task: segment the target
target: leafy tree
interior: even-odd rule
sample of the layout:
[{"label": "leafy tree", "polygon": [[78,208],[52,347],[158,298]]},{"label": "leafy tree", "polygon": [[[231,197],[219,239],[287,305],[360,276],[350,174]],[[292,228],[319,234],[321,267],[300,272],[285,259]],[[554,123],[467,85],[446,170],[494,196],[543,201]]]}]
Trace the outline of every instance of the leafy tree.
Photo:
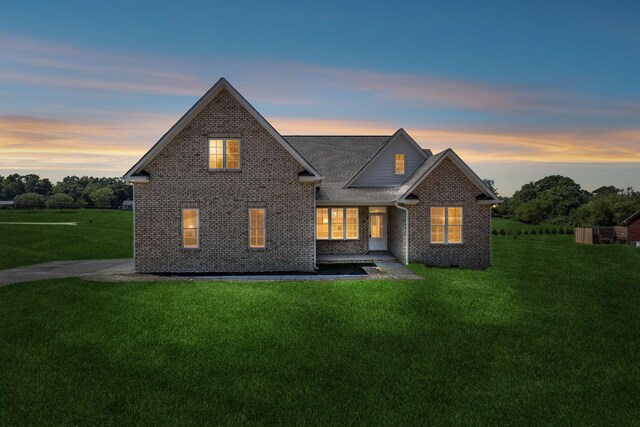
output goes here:
[{"label": "leafy tree", "polygon": [[89,196],[91,200],[95,206],[102,209],[106,209],[110,207],[113,200],[113,190],[108,187],[104,187],[96,190],[92,192]]},{"label": "leafy tree", "polygon": [[522,222],[533,224],[539,224],[549,217],[549,213],[551,212],[551,204],[548,198],[541,196],[542,197],[537,197],[527,202],[520,205],[515,212],[515,219]]},{"label": "leafy tree", "polygon": [[491,179],[483,179],[483,182],[497,195],[499,195],[497,190],[495,186],[495,181]]},{"label": "leafy tree", "polygon": [[57,193],[49,196],[46,202],[46,206],[51,209],[70,209],[76,207],[74,199],[70,196],[66,194],[62,193]]},{"label": "leafy tree", "polygon": [[53,186],[51,182],[48,178],[43,178],[45,179],[40,179],[37,183],[35,187],[35,192],[39,194],[47,196],[53,193]]},{"label": "leafy tree", "polygon": [[3,181],[2,194],[2,198],[8,200],[12,200],[16,196],[25,193],[25,184],[23,178],[18,174],[11,174],[6,177]]},{"label": "leafy tree", "polygon": [[36,193],[25,193],[14,197],[14,207],[20,209],[41,209],[45,207],[46,197]]},{"label": "leafy tree", "polygon": [[63,178],[63,180],[57,183],[54,187],[54,193],[63,193],[71,196],[74,200],[78,200],[81,196],[84,190],[86,183],[81,182],[81,179],[76,176],[68,176]]}]

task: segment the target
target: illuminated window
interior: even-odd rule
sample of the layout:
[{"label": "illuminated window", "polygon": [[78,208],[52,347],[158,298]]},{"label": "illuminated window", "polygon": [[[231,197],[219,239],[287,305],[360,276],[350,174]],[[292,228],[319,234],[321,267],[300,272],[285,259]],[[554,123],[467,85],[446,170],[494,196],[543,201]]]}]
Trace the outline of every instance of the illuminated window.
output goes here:
[{"label": "illuminated window", "polygon": [[325,208],[321,208],[316,210],[316,229],[317,239],[321,240],[325,240],[329,239],[329,225],[330,221],[329,214],[329,209]]},{"label": "illuminated window", "polygon": [[358,208],[318,208],[316,211],[316,239],[321,240],[355,240],[359,239],[359,212]]},{"label": "illuminated window", "polygon": [[395,174],[398,175],[403,175],[405,172],[405,155],[403,154],[396,154],[395,157]]},{"label": "illuminated window", "polygon": [[462,243],[462,207],[431,207],[431,243],[440,244],[457,244]]},{"label": "illuminated window", "polygon": [[236,169],[240,168],[240,139],[209,139],[209,168],[213,170]]},{"label": "illuminated window", "polygon": [[346,208],[346,219],[347,223],[346,234],[346,239],[353,240],[358,239],[358,230],[359,226],[358,219],[358,208]]},{"label": "illuminated window", "polygon": [[331,239],[344,239],[344,209],[331,209]]},{"label": "illuminated window", "polygon": [[182,209],[183,223],[183,248],[199,248],[199,209]]},{"label": "illuminated window", "polygon": [[253,208],[249,210],[249,244],[250,248],[265,248],[265,208]]}]

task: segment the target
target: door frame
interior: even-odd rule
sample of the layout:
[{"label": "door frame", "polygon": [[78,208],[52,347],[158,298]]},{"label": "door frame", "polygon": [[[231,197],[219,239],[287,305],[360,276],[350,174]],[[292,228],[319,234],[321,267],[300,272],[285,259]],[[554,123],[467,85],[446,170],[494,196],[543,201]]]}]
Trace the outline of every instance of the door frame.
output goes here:
[{"label": "door frame", "polygon": [[[369,238],[368,245],[368,251],[386,251],[388,242],[387,223],[387,213],[385,208],[385,212],[368,212],[369,218],[369,227],[368,234]],[[371,217],[374,215],[378,215],[382,217],[383,225],[383,236],[382,240],[383,244],[381,248],[371,248],[372,232],[372,224]]]}]

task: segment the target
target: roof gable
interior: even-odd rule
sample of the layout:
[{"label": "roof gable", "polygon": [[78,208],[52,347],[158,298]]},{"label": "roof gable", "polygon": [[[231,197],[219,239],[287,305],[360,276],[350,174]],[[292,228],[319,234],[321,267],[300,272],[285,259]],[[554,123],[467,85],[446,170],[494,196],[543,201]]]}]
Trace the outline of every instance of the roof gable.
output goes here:
[{"label": "roof gable", "polygon": [[[347,183],[345,187],[398,186],[407,180],[422,162],[426,160],[429,156],[429,152],[422,149],[405,130],[401,128],[392,135],[356,173]],[[396,176],[394,172],[394,167],[393,158],[394,154],[405,154],[405,174]],[[398,148],[398,153],[394,153],[394,147]]]},{"label": "roof gable", "polygon": [[489,204],[502,203],[499,198],[471,169],[452,149],[448,149],[440,153],[431,157],[429,161],[425,162],[417,169],[412,177],[402,189],[402,195],[399,197],[401,202],[407,200],[416,187],[422,182],[447,158],[451,160],[470,180],[474,184],[489,198],[478,202]]},{"label": "roof gable", "polygon": [[135,181],[138,176],[143,172],[143,168],[153,160],[159,152],[195,118],[223,89],[227,90],[250,114],[277,141],[317,180],[322,179],[321,175],[294,149],[270,124],[225,78],[220,78],[216,84],[209,89],[162,137],[122,178],[128,181]]},{"label": "roof gable", "polygon": [[640,219],[640,211],[637,211],[637,212],[633,214],[628,218],[624,220],[625,225],[629,225],[639,219]]}]

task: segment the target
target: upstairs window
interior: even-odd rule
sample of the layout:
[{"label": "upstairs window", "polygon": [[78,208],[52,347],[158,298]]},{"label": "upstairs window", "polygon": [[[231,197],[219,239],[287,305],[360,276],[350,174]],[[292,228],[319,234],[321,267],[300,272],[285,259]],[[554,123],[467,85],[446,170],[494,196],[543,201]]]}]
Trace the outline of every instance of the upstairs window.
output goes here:
[{"label": "upstairs window", "polygon": [[240,169],[240,139],[223,138],[221,139],[209,139],[209,170],[236,170]]},{"label": "upstairs window", "polygon": [[185,248],[194,249],[199,247],[199,209],[186,209],[186,208],[182,210],[183,232],[183,247]]},{"label": "upstairs window", "polygon": [[404,175],[405,173],[405,155],[403,154],[396,154],[395,157],[395,174],[398,175]]},{"label": "upstairs window", "polygon": [[462,243],[462,207],[431,207],[431,243],[438,244],[458,244]]},{"label": "upstairs window", "polygon": [[316,240],[355,240],[359,239],[359,212],[358,208],[318,208],[316,211]]}]

